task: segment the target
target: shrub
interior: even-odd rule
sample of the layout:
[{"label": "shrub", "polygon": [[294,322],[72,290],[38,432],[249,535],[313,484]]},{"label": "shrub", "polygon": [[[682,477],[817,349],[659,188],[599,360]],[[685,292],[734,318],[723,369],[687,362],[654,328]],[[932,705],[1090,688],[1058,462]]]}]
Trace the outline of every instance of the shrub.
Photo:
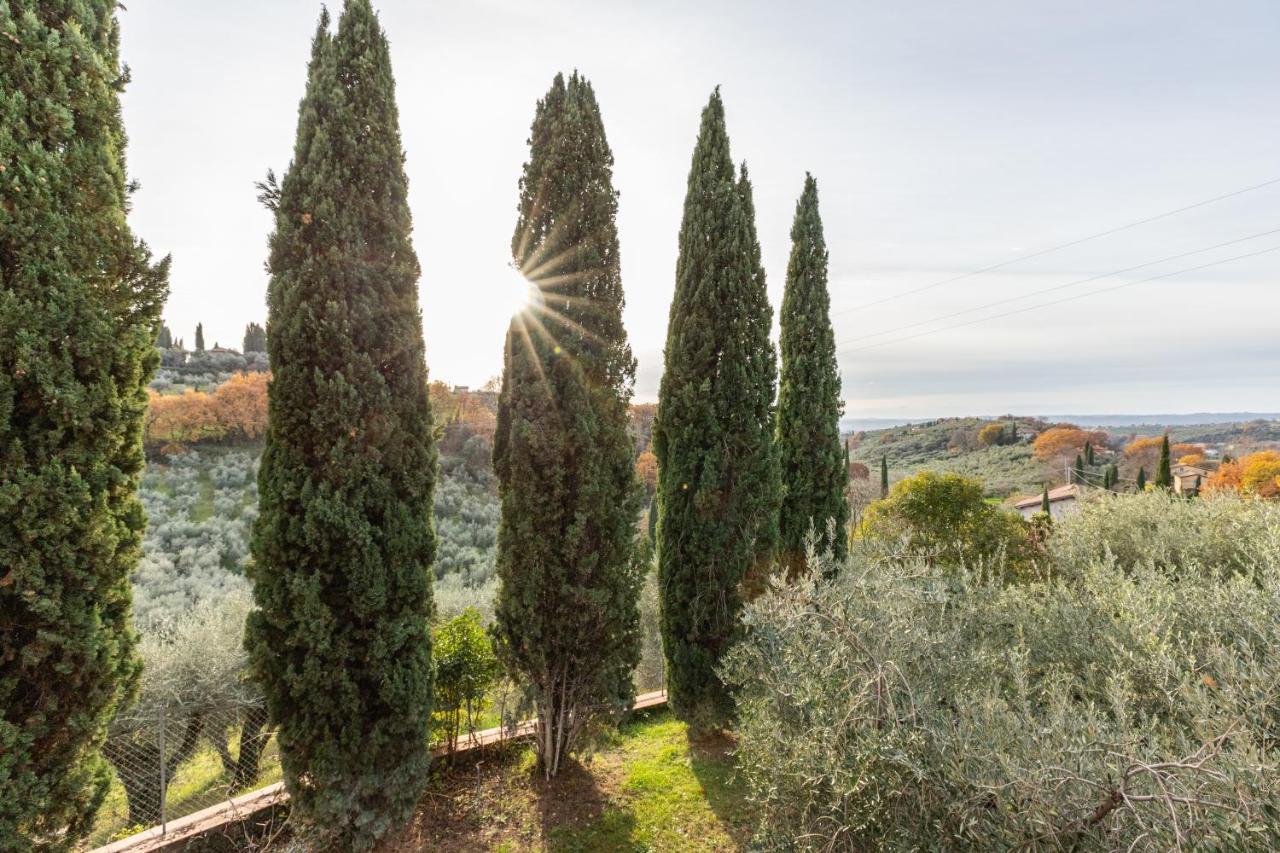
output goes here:
[{"label": "shrub", "polygon": [[808,582],[774,589],[746,610],[747,639],[729,655],[723,675],[740,687],[737,765],[760,820],[757,840],[763,847],[827,849],[1267,849],[1280,843],[1277,680],[1280,676],[1280,548],[1272,541],[1253,575],[1226,579],[1190,572],[1178,577],[1143,565],[1129,572],[1107,559],[1069,566],[1072,581],[1039,581],[1010,586],[914,561],[870,562],[856,552],[834,584]]},{"label": "shrub", "polygon": [[498,679],[500,668],[481,614],[474,608],[468,608],[460,614],[433,629],[433,660],[435,676],[435,708],[443,724],[441,729],[448,752],[453,753],[460,732],[465,724],[466,731],[473,731],[475,717],[483,708],[484,699]]},{"label": "shrub", "polygon": [[1052,564],[1057,574],[1070,576],[1094,562],[1111,558],[1120,570],[1130,572],[1148,567],[1177,575],[1255,573],[1280,546],[1280,506],[1268,502],[1245,500],[1229,495],[1207,497],[1191,502],[1165,492],[1146,492],[1085,502],[1080,512],[1058,520],[1049,543]]},{"label": "shrub", "polygon": [[859,535],[866,542],[887,550],[920,555],[937,564],[954,568],[984,565],[1014,576],[1025,575],[1032,570],[1036,553],[1028,525],[1019,516],[985,503],[981,481],[951,473],[941,474],[926,471],[895,484],[887,498],[870,505],[863,515]]}]

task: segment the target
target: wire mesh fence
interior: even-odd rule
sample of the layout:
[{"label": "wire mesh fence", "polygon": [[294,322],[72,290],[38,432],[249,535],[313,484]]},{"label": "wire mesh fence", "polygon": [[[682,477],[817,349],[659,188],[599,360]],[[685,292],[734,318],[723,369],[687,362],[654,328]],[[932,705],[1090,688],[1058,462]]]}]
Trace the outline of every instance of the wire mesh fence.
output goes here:
[{"label": "wire mesh fence", "polygon": [[279,780],[280,767],[274,734],[268,727],[266,711],[259,701],[194,702],[180,701],[142,703],[119,716],[113,724],[103,751],[116,776],[87,847],[92,847],[157,826],[164,831],[171,821],[227,801],[238,795]]}]

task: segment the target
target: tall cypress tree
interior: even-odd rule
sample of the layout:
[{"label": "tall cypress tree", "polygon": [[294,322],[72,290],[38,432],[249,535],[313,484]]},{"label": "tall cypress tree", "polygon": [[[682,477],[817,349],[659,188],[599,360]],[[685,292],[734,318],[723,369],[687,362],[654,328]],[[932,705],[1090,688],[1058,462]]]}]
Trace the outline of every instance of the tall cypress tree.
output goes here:
[{"label": "tall cypress tree", "polygon": [[1171,489],[1173,484],[1171,469],[1171,451],[1169,437],[1166,432],[1162,440],[1155,484],[1157,488]]},{"label": "tall cypress tree", "polygon": [[257,607],[248,620],[246,645],[278,730],[285,778],[295,812],[338,849],[364,849],[409,817],[427,780],[432,681],[428,623],[431,613],[430,569],[436,547],[431,518],[436,463],[417,287],[420,269],[410,240],[411,222],[387,41],[367,0],[347,0],[335,36],[324,14],[314,40],[292,164],[279,187],[270,177],[263,198],[276,214],[269,259],[269,425],[259,475],[260,515],[254,532],[252,576]]},{"label": "tall cypress tree", "polygon": [[769,337],[771,318],[755,229],[750,184],[744,171],[734,174],[721,99],[718,89],[703,112],[687,189],[654,438],[659,465],[659,563],[664,651],[668,664],[669,701],[676,714],[700,731],[722,726],[732,718],[733,702],[715,667],[739,635],[743,580],[766,573],[776,540],[779,476],[773,441],[773,400],[777,359]]},{"label": "tall cypress tree", "polygon": [[119,65],[116,2],[88,0],[77,3],[0,3],[0,233],[0,850],[68,849],[87,833],[112,777],[99,751],[110,719],[135,690],[139,670],[130,623],[129,576],[138,558],[144,517],[136,492],[143,463],[141,439],[146,384],[156,364],[159,315],[167,290],[168,260],[153,264],[146,246],[134,239],[126,221],[129,202],[119,95],[126,80]]},{"label": "tall cypress tree", "polygon": [[156,347],[162,349],[170,349],[173,345],[173,340],[171,331],[167,325],[161,325],[156,341]]},{"label": "tall cypress tree", "polygon": [[1136,482],[1137,487],[1140,492],[1145,490],[1147,481],[1147,476],[1145,471],[1145,467],[1140,466],[1139,471],[1137,475]]},{"label": "tall cypress tree", "polygon": [[[827,280],[828,256],[818,204],[817,183],[807,174],[803,191],[797,203],[791,235],[792,247],[780,317],[780,347],[781,365],[778,398],[776,443],[782,483],[782,499],[779,516],[779,558],[791,577],[805,571],[805,544],[810,528],[816,529],[822,544],[841,560],[847,551],[844,530],[850,516],[846,493],[847,473],[838,426],[843,407]],[[835,525],[831,537],[826,536],[830,523]]]},{"label": "tall cypress tree", "polygon": [[205,343],[202,323],[198,323],[195,332],[195,352],[203,352],[205,349]]},{"label": "tall cypress tree", "polygon": [[530,156],[520,181],[520,212],[512,242],[513,262],[540,291],[534,305],[514,317],[507,335],[494,455],[502,508],[497,553],[499,588],[495,609],[499,654],[512,677],[527,687],[537,714],[539,766],[548,778],[555,775],[581,732],[594,720],[629,709],[634,697],[633,673],[640,651],[638,599],[642,575],[636,549],[636,526],[643,498],[633,467],[634,446],[627,428],[635,365],[622,322],[623,298],[616,219],[618,196],[612,185],[612,159],[592,86],[576,73],[566,81],[560,74],[537,106],[530,136]]},{"label": "tall cypress tree", "polygon": [[266,352],[266,333],[264,328],[259,324],[254,321],[246,325],[243,340],[242,352],[246,353],[257,352]]},{"label": "tall cypress tree", "polygon": [[1047,515],[1051,515],[1051,503],[1047,484],[1043,485],[1041,508],[1041,512]]},{"label": "tall cypress tree", "polygon": [[1071,475],[1073,483],[1082,484],[1086,482],[1085,469],[1085,463],[1082,455],[1078,454],[1075,460]]},{"label": "tall cypress tree", "polygon": [[889,490],[889,472],[887,464],[887,457],[882,455],[880,470],[880,490],[881,498],[887,497]]}]

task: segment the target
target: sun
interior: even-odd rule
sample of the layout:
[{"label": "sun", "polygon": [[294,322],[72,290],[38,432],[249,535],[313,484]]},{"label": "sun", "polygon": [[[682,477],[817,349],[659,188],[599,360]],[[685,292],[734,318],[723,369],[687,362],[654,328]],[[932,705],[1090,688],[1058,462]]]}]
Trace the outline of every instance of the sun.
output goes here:
[{"label": "sun", "polygon": [[509,318],[522,314],[535,307],[543,304],[543,297],[537,285],[531,282],[518,270],[509,265],[504,268],[504,277],[498,290],[501,306],[505,316]]}]

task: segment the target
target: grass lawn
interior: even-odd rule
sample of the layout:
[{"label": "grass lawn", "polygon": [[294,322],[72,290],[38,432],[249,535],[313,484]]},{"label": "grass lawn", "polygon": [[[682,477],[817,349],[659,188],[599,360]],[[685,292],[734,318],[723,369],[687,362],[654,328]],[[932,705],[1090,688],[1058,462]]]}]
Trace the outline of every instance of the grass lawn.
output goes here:
[{"label": "grass lawn", "polygon": [[734,782],[730,739],[690,742],[684,725],[663,711],[635,717],[588,758],[568,764],[550,784],[537,775],[531,746],[519,745],[474,758],[459,758],[455,766],[441,773],[426,794],[410,828],[385,848],[387,852],[492,850],[499,851],[731,851],[744,849],[751,833],[748,811]]}]

